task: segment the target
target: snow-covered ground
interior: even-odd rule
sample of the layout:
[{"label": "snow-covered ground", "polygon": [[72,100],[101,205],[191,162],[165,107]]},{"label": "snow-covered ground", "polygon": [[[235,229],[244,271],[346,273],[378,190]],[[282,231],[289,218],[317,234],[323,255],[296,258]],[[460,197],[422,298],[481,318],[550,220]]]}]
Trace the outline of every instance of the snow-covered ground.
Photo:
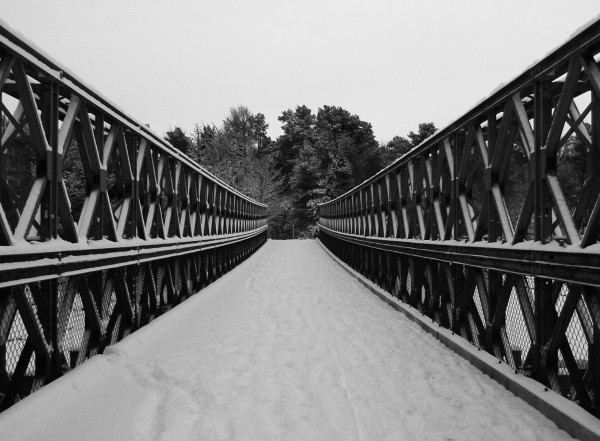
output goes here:
[{"label": "snow-covered ground", "polygon": [[0,438],[10,440],[170,440],[564,440],[570,437],[542,415],[470,365],[376,297],[343,270],[313,241],[270,241],[250,259],[194,297],[157,320],[0,415]]}]

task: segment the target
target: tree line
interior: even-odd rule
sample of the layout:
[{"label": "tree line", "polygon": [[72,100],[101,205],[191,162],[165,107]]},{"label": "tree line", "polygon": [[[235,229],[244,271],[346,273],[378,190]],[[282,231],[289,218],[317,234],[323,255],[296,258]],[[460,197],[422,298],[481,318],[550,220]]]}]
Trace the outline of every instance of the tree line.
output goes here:
[{"label": "tree line", "polygon": [[232,108],[221,124],[196,124],[188,134],[178,126],[166,133],[166,140],[233,187],[255,199],[269,205],[269,237],[277,239],[310,237],[314,235],[318,216],[317,207],[319,203],[336,197],[362,182],[434,133],[436,129],[433,123],[421,123],[417,132],[410,132],[406,138],[397,135],[389,142],[380,144],[376,141],[371,124],[337,106],[322,106],[315,114],[305,105],[283,111],[279,118],[283,134],[273,141],[267,134],[268,127],[263,114],[251,112],[245,105]]},{"label": "tree line", "polygon": [[[178,126],[166,133],[166,140],[233,187],[269,206],[269,237],[277,239],[310,237],[314,234],[318,217],[317,207],[319,203],[336,197],[362,182],[419,144],[435,132],[435,125],[430,122],[420,124],[416,132],[409,132],[406,137],[396,136],[387,143],[377,143],[370,124],[340,107],[324,106],[315,113],[305,105],[286,110],[278,117],[283,133],[273,141],[268,135],[264,114],[251,112],[246,106],[233,107],[219,126],[212,124],[196,124],[188,134]],[[16,225],[20,212],[35,179],[40,173],[29,135],[29,129],[26,124],[23,131],[5,139],[0,156],[0,202],[11,225]],[[570,210],[574,214],[578,197],[583,190],[593,162],[586,160],[590,150],[578,136],[572,134],[559,149],[557,175]],[[529,160],[518,137],[508,152],[508,164],[503,189],[510,218],[515,226],[526,197],[529,184]],[[75,136],[64,155],[62,178],[67,190],[73,218],[77,223],[85,200],[91,189],[82,164],[81,148]],[[484,196],[483,159],[475,146],[470,163],[468,198],[476,218]],[[118,155],[115,151],[108,162],[107,188],[114,211],[118,210],[123,199],[124,185],[121,176]],[[9,123],[7,118],[2,114],[0,133],[4,133]],[[591,213],[578,214],[587,219]],[[585,122],[589,134],[590,126]]]}]

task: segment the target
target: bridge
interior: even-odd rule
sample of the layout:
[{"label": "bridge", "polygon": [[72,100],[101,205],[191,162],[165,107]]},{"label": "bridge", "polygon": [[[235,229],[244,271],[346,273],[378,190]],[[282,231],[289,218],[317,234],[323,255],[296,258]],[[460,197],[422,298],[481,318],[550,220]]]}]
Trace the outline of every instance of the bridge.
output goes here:
[{"label": "bridge", "polygon": [[[52,425],[63,440],[84,430],[87,438],[171,439],[201,433],[211,439],[286,439],[485,438],[562,439],[566,437],[552,422],[579,439],[600,438],[600,303],[600,25],[597,20],[419,146],[354,189],[320,206],[319,242],[267,242],[267,207],[226,185],[6,27],[0,27],[0,106],[3,117],[0,151],[0,381],[2,433],[13,439],[37,439]],[[79,174],[80,188],[65,179],[68,173]],[[480,374],[472,364],[503,385]],[[364,285],[343,275],[342,268]]]}]

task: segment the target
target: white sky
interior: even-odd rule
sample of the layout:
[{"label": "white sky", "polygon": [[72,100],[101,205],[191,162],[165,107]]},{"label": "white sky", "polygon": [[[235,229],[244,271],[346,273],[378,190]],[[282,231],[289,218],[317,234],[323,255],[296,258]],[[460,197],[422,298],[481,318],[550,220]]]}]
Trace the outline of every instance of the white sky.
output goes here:
[{"label": "white sky", "polygon": [[432,121],[440,128],[455,120],[500,83],[508,81],[567,38],[576,29],[600,13],[599,0],[391,0],[305,0],[301,1],[271,0],[0,0],[1,18],[122,109],[160,134],[177,124],[188,132],[196,122],[220,124],[232,106],[247,105],[251,111],[264,113],[273,139],[282,132],[277,117],[286,109],[305,104],[315,112],[323,105],[339,105],[371,124],[379,142],[417,129],[419,123]]}]

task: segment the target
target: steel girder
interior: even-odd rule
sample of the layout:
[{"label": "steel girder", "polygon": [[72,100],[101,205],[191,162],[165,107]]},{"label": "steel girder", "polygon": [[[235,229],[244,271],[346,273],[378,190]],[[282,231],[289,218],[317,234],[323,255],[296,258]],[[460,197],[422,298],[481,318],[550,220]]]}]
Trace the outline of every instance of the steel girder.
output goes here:
[{"label": "steel girder", "polygon": [[7,29],[0,26],[0,258],[0,410],[7,407],[132,332],[218,278],[253,253],[266,241],[266,207],[227,185],[85,85],[57,63]]},{"label": "steel girder", "polygon": [[526,374],[566,396],[600,416],[600,67],[600,22],[596,21],[429,139],[354,189],[320,206],[320,236],[324,244],[351,266],[438,322]]}]

